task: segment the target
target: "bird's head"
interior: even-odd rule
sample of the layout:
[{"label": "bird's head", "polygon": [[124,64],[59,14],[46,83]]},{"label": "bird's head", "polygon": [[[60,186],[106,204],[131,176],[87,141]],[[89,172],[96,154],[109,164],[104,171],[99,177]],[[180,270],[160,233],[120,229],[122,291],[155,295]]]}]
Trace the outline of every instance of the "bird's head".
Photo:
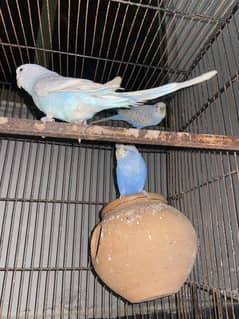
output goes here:
[{"label": "bird's head", "polygon": [[133,145],[116,144],[115,146],[116,148],[116,159],[119,160],[117,159],[123,158],[129,154],[129,152],[138,153],[137,148]]},{"label": "bird's head", "polygon": [[162,102],[160,102],[156,104],[156,113],[162,118],[166,116],[166,104]]},{"label": "bird's head", "polygon": [[52,72],[46,68],[36,64],[23,64],[16,69],[16,75],[17,85],[19,88],[23,88],[25,90],[29,93],[30,93],[32,88],[36,81],[42,77],[47,75],[47,73]]}]

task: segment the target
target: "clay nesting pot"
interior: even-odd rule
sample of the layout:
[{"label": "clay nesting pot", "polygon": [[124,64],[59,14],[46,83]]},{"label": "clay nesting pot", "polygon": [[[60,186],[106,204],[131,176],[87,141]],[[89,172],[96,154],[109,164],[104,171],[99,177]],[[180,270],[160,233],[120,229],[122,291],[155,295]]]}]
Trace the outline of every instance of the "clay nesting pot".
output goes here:
[{"label": "clay nesting pot", "polygon": [[197,237],[194,228],[188,219],[180,212],[176,209],[168,205],[164,197],[158,194],[148,192],[148,196],[143,193],[131,195],[113,201],[106,205],[102,212],[102,220],[95,228],[92,234],[91,243],[91,255],[93,267],[103,282],[115,292],[132,303],[150,300],[175,293],[179,290],[191,271],[194,263],[197,250]]}]

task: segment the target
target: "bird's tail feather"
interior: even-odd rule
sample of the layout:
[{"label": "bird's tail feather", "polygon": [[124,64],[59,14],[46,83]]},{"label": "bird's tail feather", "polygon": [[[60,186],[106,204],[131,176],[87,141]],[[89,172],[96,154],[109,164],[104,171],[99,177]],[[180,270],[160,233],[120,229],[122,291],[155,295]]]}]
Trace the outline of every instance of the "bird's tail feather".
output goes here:
[{"label": "bird's tail feather", "polygon": [[118,120],[118,118],[119,120],[118,115],[114,115],[112,116],[103,118],[95,121],[91,121],[90,124],[93,124],[107,121],[112,120]]},{"label": "bird's tail feather", "polygon": [[181,89],[195,85],[208,80],[215,76],[217,73],[216,69],[205,73],[199,76],[189,80],[182,82],[175,82],[160,86],[155,88],[143,90],[124,93],[124,95],[129,96],[130,96],[138,101],[135,102],[139,102],[157,98],[172,93]]},{"label": "bird's tail feather", "polygon": [[104,84],[104,87],[110,89],[115,90],[119,89],[122,81],[122,78],[119,76],[118,76],[113,79],[109,81]]},{"label": "bird's tail feather", "polygon": [[210,79],[216,75],[218,71],[214,70],[205,73],[199,76],[189,80],[183,82],[179,82],[178,85],[178,89],[180,89],[188,87],[201,83]]}]

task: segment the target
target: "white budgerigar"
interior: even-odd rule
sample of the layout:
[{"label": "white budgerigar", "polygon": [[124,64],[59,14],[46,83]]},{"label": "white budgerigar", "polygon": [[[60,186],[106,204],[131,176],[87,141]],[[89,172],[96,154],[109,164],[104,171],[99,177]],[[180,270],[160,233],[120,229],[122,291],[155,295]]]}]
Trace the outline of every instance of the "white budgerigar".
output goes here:
[{"label": "white budgerigar", "polygon": [[62,76],[55,72],[51,71],[46,68],[36,64],[23,64],[17,68],[16,72],[17,82],[18,86],[28,92],[32,97],[35,104],[47,116],[43,118],[50,121],[54,118],[69,122],[80,123],[84,123],[98,112],[106,109],[121,108],[127,108],[133,106],[137,106],[137,104],[166,95],[181,89],[187,87],[206,81],[216,75],[217,71],[211,71],[203,74],[193,79],[183,82],[177,82],[150,89],[130,92],[115,92],[120,86],[121,82],[121,78],[117,77],[110,81],[104,84],[96,83],[90,80],[67,77]]}]

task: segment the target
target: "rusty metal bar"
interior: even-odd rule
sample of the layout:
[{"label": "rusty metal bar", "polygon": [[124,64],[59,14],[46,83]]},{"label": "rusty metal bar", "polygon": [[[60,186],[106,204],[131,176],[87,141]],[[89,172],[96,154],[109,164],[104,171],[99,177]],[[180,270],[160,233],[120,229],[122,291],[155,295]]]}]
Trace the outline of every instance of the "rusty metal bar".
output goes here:
[{"label": "rusty metal bar", "polygon": [[238,297],[239,297],[237,292],[233,291],[228,291],[224,289],[221,289],[216,287],[212,287],[204,283],[195,282],[187,281],[183,284],[186,286],[193,287],[197,287],[197,289],[199,289],[205,292],[211,293],[211,294],[216,292],[223,297],[230,298],[230,299],[232,298],[237,301],[238,301]]},{"label": "rusty metal bar", "polygon": [[5,134],[31,136],[38,136],[62,138],[92,140],[116,142],[126,143],[143,144],[157,145],[173,147],[193,148],[236,151],[239,151],[239,137],[235,136],[200,134],[195,134],[183,132],[173,132],[153,130],[141,130],[130,128],[124,128],[90,125],[79,125],[67,123],[61,123],[57,122],[45,123],[35,120],[0,117],[0,133]]},{"label": "rusty metal bar", "polygon": [[111,0],[111,2],[116,2],[121,3],[126,5],[129,4],[132,6],[142,7],[143,8],[147,8],[158,11],[162,11],[169,15],[174,15],[179,17],[183,17],[185,19],[193,19],[197,21],[198,20],[202,22],[207,22],[207,20],[210,24],[217,23],[223,23],[225,20],[225,18],[217,18],[212,16],[208,16],[195,13],[196,14],[189,14],[185,12],[174,10],[172,10],[168,8],[160,7],[147,4],[133,2],[128,0]]},{"label": "rusty metal bar", "polygon": [[0,272],[9,271],[20,272],[24,271],[31,272],[42,271],[46,272],[55,271],[53,272],[60,271],[87,271],[92,270],[92,267],[76,267],[78,266],[72,267],[74,266],[68,267],[46,267],[42,266],[44,267],[0,267]]},{"label": "rusty metal bar", "polygon": [[[138,64],[133,62],[119,60],[109,59],[102,57],[93,56],[89,55],[85,55],[77,53],[68,52],[61,50],[53,49],[49,49],[40,47],[36,47],[28,45],[23,45],[5,42],[1,41],[1,46],[5,48],[6,47],[10,48],[11,51],[13,47],[14,48],[17,48],[36,51],[35,50],[46,53],[53,54],[68,56],[70,56],[76,58],[85,58],[96,61],[109,62],[115,63],[118,64],[122,64],[126,66],[128,66],[128,65],[141,67],[160,70],[164,70],[166,72],[185,75],[188,72],[185,70],[176,70],[165,66],[149,65]],[[6,63],[9,64],[8,58],[6,55]],[[14,70],[16,69],[18,65],[16,64]],[[9,69],[10,71],[10,67],[9,65]],[[12,82],[8,82],[11,83],[12,85]],[[3,83],[6,84],[6,82]]]}]

